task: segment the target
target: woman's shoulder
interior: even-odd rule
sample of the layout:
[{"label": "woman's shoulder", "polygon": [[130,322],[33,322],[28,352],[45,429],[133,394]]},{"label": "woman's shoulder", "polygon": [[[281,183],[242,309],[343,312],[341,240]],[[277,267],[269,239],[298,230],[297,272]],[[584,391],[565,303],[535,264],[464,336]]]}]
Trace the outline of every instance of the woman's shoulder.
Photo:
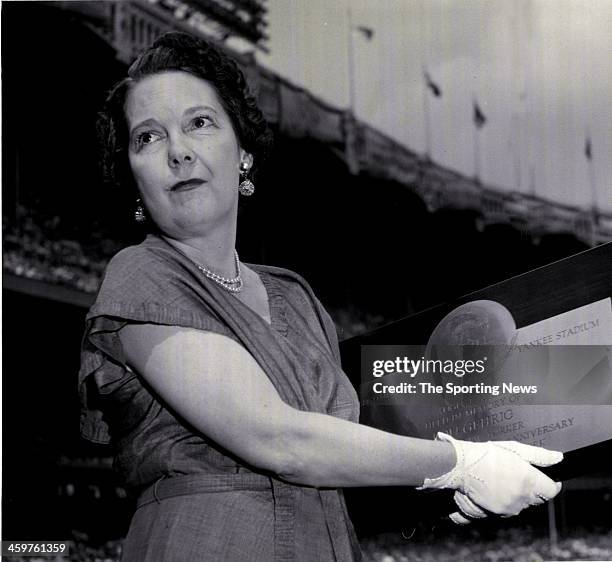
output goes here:
[{"label": "woman's shoulder", "polygon": [[141,243],[123,248],[110,259],[105,269],[102,285],[111,286],[142,283],[146,284],[155,283],[160,276],[166,278],[170,274],[180,270],[173,261],[174,253],[162,239],[153,235],[149,235]]},{"label": "woman's shoulder", "polygon": [[98,301],[107,299],[116,300],[130,300],[159,293],[166,286],[169,278],[178,269],[174,267],[162,240],[150,235],[145,240],[138,244],[126,247],[121,250],[110,259],[106,267],[98,293]]},{"label": "woman's shoulder", "polygon": [[107,270],[115,270],[130,269],[134,270],[153,261],[158,262],[163,261],[165,245],[161,239],[153,235],[148,235],[143,241],[138,244],[128,246],[122,249],[113,256],[109,261],[107,265]]}]

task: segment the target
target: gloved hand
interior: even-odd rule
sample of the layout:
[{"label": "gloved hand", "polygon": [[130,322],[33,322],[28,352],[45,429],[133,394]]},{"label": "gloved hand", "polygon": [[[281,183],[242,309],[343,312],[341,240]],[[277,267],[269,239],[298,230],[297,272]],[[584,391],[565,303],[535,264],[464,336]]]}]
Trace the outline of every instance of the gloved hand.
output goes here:
[{"label": "gloved hand", "polygon": [[457,440],[449,435],[439,432],[437,438],[451,443],[455,449],[457,460],[456,465],[450,472],[433,479],[426,478],[422,486],[416,489],[455,489],[455,501],[462,513],[456,511],[449,516],[457,524],[470,523],[461,513],[475,518],[486,517],[485,510],[507,517],[516,515],[526,507],[543,503],[557,495],[561,489],[561,483],[557,483],[531,465],[546,467],[557,463],[563,459],[563,453],[512,441],[501,441],[481,443]]}]

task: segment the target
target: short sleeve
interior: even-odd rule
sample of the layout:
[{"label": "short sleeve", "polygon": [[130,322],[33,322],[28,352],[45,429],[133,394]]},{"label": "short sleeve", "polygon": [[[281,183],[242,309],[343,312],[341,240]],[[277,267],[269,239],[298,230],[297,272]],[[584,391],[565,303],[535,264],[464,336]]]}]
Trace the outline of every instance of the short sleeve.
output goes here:
[{"label": "short sleeve", "polygon": [[147,323],[185,327],[214,332],[233,337],[229,330],[198,296],[198,291],[193,288],[194,280],[177,264],[169,263],[165,257],[145,248],[135,246],[123,250],[110,261],[96,299],[86,317],[86,324],[81,349],[81,363],[78,382],[81,405],[80,427],[82,437],[97,443],[110,443],[111,431],[104,414],[107,405],[115,392],[137,375],[128,368],[118,333],[122,327],[129,323]]}]

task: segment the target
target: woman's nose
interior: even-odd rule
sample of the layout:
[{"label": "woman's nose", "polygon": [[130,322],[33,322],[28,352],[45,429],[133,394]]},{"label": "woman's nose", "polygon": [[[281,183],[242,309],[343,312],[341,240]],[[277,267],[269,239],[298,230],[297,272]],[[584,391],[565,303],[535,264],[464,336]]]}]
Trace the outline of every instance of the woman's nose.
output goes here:
[{"label": "woman's nose", "polygon": [[185,144],[179,141],[172,141],[169,146],[168,155],[168,165],[172,168],[179,168],[186,165],[194,164],[195,158],[193,151]]}]

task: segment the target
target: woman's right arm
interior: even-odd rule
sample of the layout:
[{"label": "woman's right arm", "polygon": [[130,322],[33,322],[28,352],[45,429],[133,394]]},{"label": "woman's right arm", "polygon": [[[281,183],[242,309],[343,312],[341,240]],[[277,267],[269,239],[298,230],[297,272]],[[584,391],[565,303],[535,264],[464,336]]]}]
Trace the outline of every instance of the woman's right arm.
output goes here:
[{"label": "woman's right arm", "polygon": [[[240,345],[225,336],[193,329],[145,324],[130,324],[121,329],[119,335],[128,363],[140,373],[171,408],[198,430],[253,466],[270,471],[290,482],[319,487],[375,486],[405,485],[420,486],[428,479],[434,479],[451,471],[456,464],[455,446],[447,442],[423,440],[393,434],[324,414],[300,411],[285,403],[253,357]],[[512,458],[512,453],[502,450],[502,457],[495,469],[510,503],[520,494],[531,494],[537,484],[542,495],[553,497],[559,489],[552,481],[525,462],[531,472]]]}]

